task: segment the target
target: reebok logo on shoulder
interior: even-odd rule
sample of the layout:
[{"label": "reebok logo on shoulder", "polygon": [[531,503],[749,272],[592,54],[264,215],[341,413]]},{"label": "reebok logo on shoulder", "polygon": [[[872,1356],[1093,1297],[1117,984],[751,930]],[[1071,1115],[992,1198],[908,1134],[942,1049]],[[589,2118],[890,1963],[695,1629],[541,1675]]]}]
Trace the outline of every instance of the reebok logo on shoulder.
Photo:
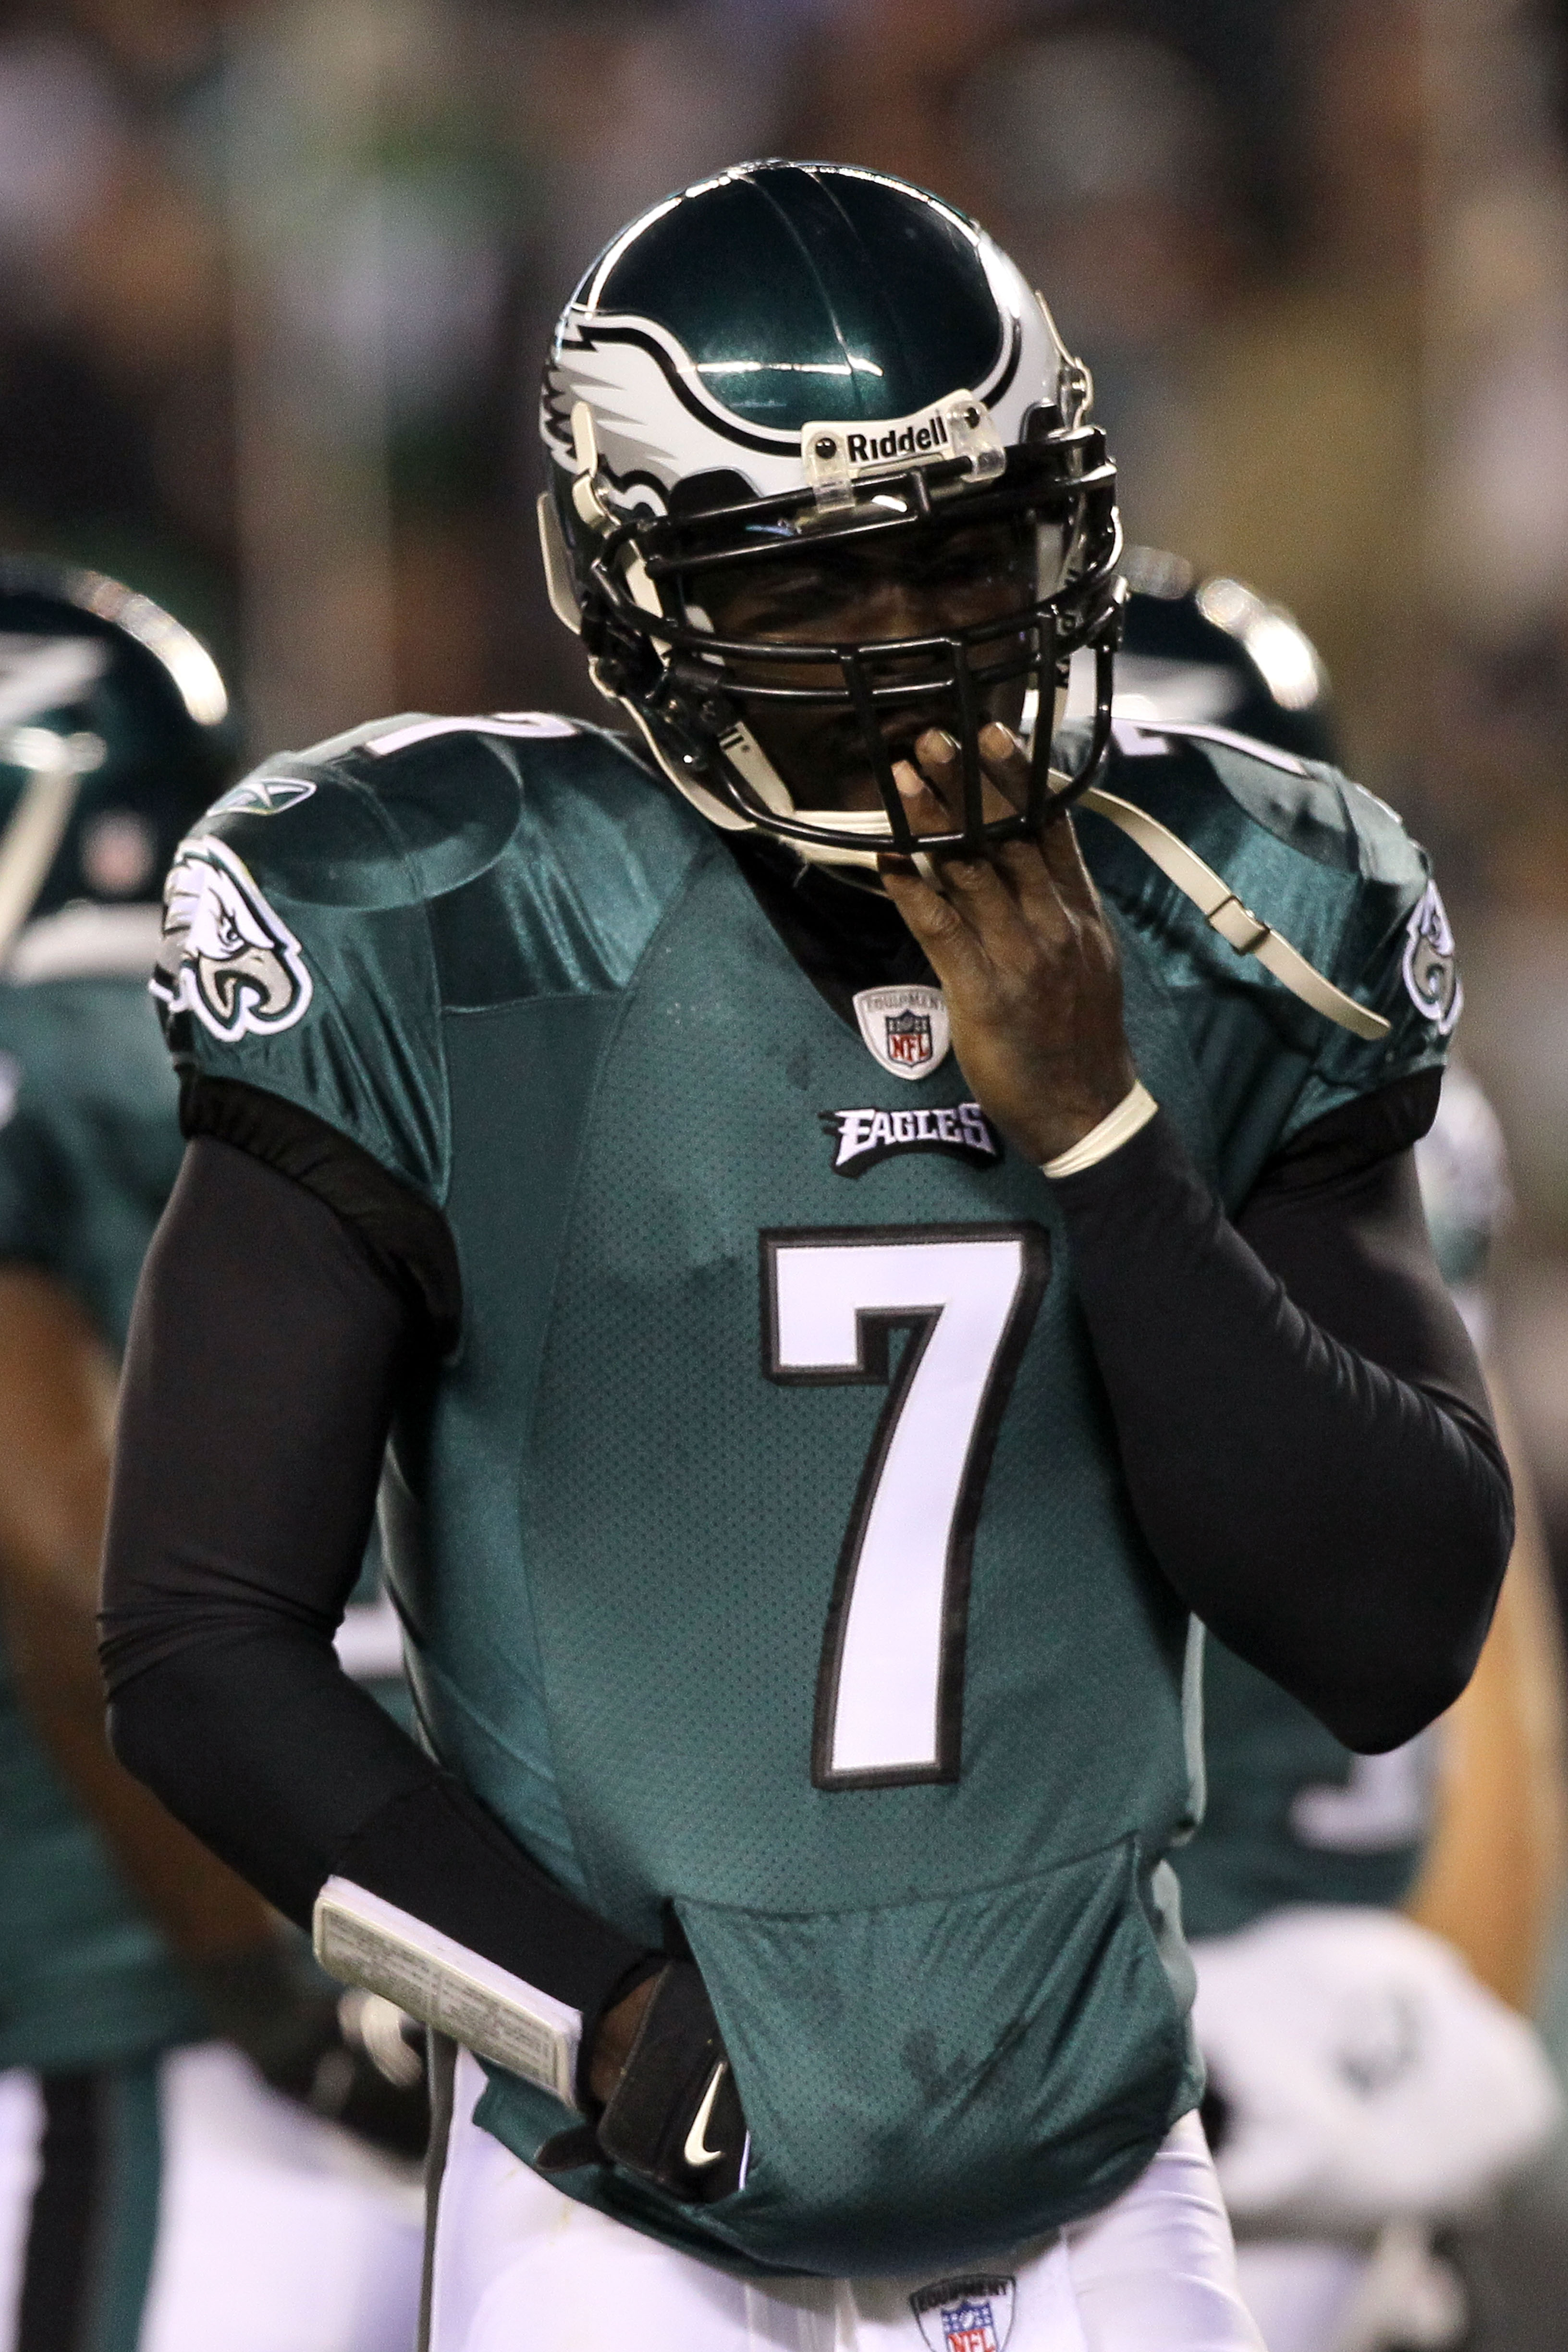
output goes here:
[{"label": "reebok logo on shoulder", "polygon": [[882,1160],[905,1152],[926,1150],[941,1151],[983,1170],[995,1165],[1003,1157],[1003,1148],[978,1104],[972,1101],[952,1106],[888,1111],[868,1107],[819,1113],[825,1131],[836,1140],[834,1171],[854,1179]]},{"label": "reebok logo on shoulder", "polygon": [[274,816],[296,806],[315,794],[318,786],[309,780],[265,777],[244,779],[216,801],[208,816],[234,814]]},{"label": "reebok logo on shoulder", "polygon": [[203,835],[185,841],[165,885],[165,924],[150,989],[171,1013],[187,1008],[217,1039],[232,1043],[247,1032],[266,1035],[292,1026],[302,1017],[311,1000],[312,983],[299,941],[267,900],[242,861],[217,836]]}]

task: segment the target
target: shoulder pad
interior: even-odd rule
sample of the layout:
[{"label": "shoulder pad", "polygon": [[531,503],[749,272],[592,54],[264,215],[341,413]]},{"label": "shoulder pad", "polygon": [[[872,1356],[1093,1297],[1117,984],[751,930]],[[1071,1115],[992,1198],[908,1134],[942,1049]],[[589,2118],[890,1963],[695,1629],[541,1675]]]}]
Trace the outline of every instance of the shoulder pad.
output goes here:
[{"label": "shoulder pad", "polygon": [[1113,735],[1111,790],[1122,791],[1167,822],[1202,856],[1206,839],[1219,845],[1234,835],[1234,815],[1242,814],[1288,848],[1321,864],[1388,881],[1428,879],[1427,861],[1394,809],[1332,768],[1215,724],[1117,719]]},{"label": "shoulder pad", "polygon": [[[1095,845],[1094,867],[1124,911],[1167,937],[1190,938],[1197,917],[1210,928],[1199,959],[1223,987],[1287,988],[1319,1017],[1304,1038],[1317,1071],[1335,1073],[1324,1100],[1304,1090],[1313,1117],[1357,1093],[1441,1061],[1462,1001],[1452,936],[1425,853],[1387,804],[1332,770],[1214,726],[1118,720],[1113,752],[1100,793],[1085,796],[1086,812],[1114,816],[1128,842]],[[1095,803],[1108,795],[1123,805],[1121,818]],[[1174,857],[1162,856],[1159,832],[1173,837]],[[1207,874],[1208,894],[1194,882],[1194,866]],[[1131,822],[1140,812],[1153,826]]]},{"label": "shoulder pad", "polygon": [[[375,909],[416,901],[461,886],[500,855],[515,828],[521,799],[519,765],[495,757],[490,747],[500,721],[404,717],[358,728],[302,752],[271,758],[221,797],[185,844],[216,838],[268,884],[310,903]],[[577,732],[567,721],[551,721],[556,742]]]},{"label": "shoulder pad", "polygon": [[177,1062],[284,1096],[353,1138],[392,1172],[437,1201],[443,1197],[448,1144],[443,1021],[447,1012],[624,985],[667,904],[710,839],[709,828],[612,735],[543,713],[464,719],[406,715],[355,730],[304,753],[268,760],[223,797],[183,844],[166,885],[164,930],[153,985]]},{"label": "shoulder pad", "polygon": [[[623,740],[603,730],[547,712],[452,717],[408,714],[368,723],[305,751],[270,758],[220,798],[189,838],[218,837],[252,869],[287,895],[321,905],[383,908],[441,897],[477,878],[501,856],[522,825],[525,806],[549,804],[551,838],[567,838],[566,809],[586,803],[614,822],[674,798]],[[538,856],[542,840],[531,838],[529,854]]]}]

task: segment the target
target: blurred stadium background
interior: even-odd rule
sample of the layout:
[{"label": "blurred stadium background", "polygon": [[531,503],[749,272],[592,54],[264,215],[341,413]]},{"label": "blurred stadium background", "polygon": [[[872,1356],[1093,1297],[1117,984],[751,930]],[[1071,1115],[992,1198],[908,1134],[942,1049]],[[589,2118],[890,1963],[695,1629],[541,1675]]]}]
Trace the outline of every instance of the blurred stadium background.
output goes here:
[{"label": "blurred stadium background", "polygon": [[[1047,289],[1070,342],[1089,355],[1124,482],[1129,536],[1249,581],[1295,611],[1332,673],[1355,774],[1394,803],[1434,849],[1458,932],[1469,998],[1461,1042],[1506,1124],[1519,1197],[1498,1277],[1498,1340],[1542,1495],[1560,1595],[1568,1597],[1568,0],[14,0],[0,9],[0,547],[44,550],[114,572],[167,603],[207,638],[239,687],[252,751],[306,743],[384,709],[595,709],[576,649],[549,620],[534,556],[534,381],[550,320],[580,270],[624,218],[682,182],[746,155],[783,151],[886,166],[978,212]],[[1535,2225],[1507,2341],[1559,2345],[1568,2334],[1568,2161],[1529,2193],[1562,2219],[1560,2282]]]}]

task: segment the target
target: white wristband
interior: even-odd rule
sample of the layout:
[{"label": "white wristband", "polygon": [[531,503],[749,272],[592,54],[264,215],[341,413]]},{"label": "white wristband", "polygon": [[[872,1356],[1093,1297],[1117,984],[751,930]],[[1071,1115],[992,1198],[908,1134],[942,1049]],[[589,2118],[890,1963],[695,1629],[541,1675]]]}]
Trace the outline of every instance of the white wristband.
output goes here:
[{"label": "white wristband", "polygon": [[1114,1153],[1154,1117],[1160,1106],[1141,1082],[1135,1082],[1127,1096],[1076,1145],[1043,1164],[1043,1172],[1050,1179],[1065,1178],[1084,1171]]}]

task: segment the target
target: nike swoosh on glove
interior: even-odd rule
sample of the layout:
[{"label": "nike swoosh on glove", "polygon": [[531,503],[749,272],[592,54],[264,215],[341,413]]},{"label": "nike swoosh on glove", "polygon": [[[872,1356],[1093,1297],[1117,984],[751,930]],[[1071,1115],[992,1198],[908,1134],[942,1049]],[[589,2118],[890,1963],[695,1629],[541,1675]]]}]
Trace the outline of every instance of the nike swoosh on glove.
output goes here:
[{"label": "nike swoosh on glove", "polygon": [[595,2124],[557,2137],[540,2150],[536,2162],[542,2170],[566,2169],[592,2162],[613,2162],[683,2202],[714,2203],[743,2186],[751,2147],[744,2115],[705,1985],[694,1961],[677,1958],[662,1969],[616,2089]]}]

